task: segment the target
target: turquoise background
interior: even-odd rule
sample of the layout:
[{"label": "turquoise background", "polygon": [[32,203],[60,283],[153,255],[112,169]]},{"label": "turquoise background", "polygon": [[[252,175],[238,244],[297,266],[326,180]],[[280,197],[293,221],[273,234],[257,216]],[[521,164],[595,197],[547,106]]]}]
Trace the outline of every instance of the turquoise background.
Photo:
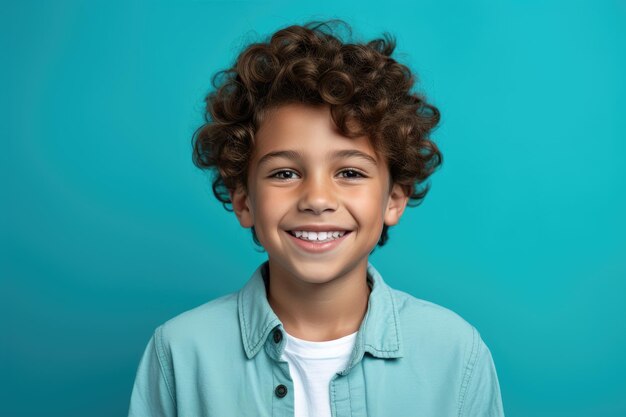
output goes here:
[{"label": "turquoise background", "polygon": [[190,138],[202,120],[203,99],[215,71],[229,66],[241,48],[288,24],[337,17],[351,24],[357,37],[370,39],[388,31],[398,39],[397,58],[418,72],[419,87],[442,112],[442,123],[433,136],[444,153],[444,165],[432,178],[432,189],[421,207],[408,209],[399,226],[391,229],[388,245],[376,251],[371,259],[390,285],[452,309],[476,326],[491,349],[499,374],[506,416],[626,416],[626,221],[626,5],[625,1],[425,2],[325,2],[175,1],[131,2],[18,1],[4,4],[1,18],[2,44],[2,178],[1,325],[0,414],[4,416],[125,416],[138,360],[154,328],[172,316],[241,287],[265,255],[255,251],[250,234],[212,196],[208,177],[192,165]]}]

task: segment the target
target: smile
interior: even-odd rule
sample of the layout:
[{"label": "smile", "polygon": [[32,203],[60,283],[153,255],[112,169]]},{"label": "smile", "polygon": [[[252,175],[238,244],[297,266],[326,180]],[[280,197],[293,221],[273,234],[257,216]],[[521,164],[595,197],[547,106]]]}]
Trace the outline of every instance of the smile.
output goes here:
[{"label": "smile", "polygon": [[308,231],[295,231],[289,231],[289,233],[298,238],[303,240],[315,242],[322,242],[331,241],[338,238],[343,236],[347,231],[322,231],[318,232]]},{"label": "smile", "polygon": [[297,247],[307,252],[316,253],[326,252],[335,248],[341,244],[352,231],[344,231],[314,232],[286,231],[289,238]]}]

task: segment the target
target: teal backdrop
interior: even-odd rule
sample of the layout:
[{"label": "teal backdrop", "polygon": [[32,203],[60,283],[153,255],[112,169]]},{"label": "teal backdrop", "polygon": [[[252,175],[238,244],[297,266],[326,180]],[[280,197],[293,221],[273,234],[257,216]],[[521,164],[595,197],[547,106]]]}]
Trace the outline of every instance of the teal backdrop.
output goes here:
[{"label": "teal backdrop", "polygon": [[213,198],[208,176],[191,165],[191,135],[202,121],[203,100],[215,72],[230,65],[241,48],[289,24],[329,18],[346,19],[359,39],[371,39],[389,31],[399,41],[395,57],[418,72],[418,87],[442,112],[441,124],[433,135],[444,153],[444,165],[432,178],[432,189],[422,205],[408,210],[399,225],[390,230],[390,242],[370,258],[391,286],[452,309],[476,326],[492,351],[499,375],[506,414],[511,417],[626,416],[626,80],[626,3],[622,1],[413,1],[409,2],[167,1],[89,2],[88,1],[6,1],[1,18],[2,45],[2,184],[0,416],[125,416],[138,360],[154,328],[172,316],[241,287],[266,254],[256,252],[249,232]]}]

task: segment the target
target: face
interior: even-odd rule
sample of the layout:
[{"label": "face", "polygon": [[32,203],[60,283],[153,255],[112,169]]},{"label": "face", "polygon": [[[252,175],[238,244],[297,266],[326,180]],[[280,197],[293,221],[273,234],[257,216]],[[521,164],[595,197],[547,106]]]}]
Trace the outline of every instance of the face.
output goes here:
[{"label": "face", "polygon": [[[379,240],[384,223],[390,226],[397,223],[406,205],[408,199],[399,185],[389,186],[389,171],[386,161],[377,156],[367,137],[349,138],[343,136],[335,129],[328,106],[314,107],[298,104],[289,104],[274,110],[262,123],[255,137],[255,149],[249,165],[248,191],[239,188],[231,194],[234,210],[242,226],[248,228],[254,226],[258,239],[268,253],[272,281],[278,273],[282,279],[295,280],[301,283],[320,284],[358,273],[365,276],[368,256]],[[302,231],[307,231],[307,240],[302,240]],[[310,241],[314,231],[317,236],[317,241]]]}]

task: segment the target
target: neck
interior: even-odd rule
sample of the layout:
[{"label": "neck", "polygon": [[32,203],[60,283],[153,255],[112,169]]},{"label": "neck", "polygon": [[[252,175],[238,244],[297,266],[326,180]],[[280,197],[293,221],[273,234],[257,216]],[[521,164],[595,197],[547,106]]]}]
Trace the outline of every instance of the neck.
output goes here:
[{"label": "neck", "polygon": [[354,333],[358,330],[367,310],[370,289],[367,283],[367,260],[346,274],[321,283],[304,282],[292,276],[278,266],[269,261],[269,278],[268,301],[273,310],[283,324],[286,332],[293,336],[304,340],[317,341],[333,340]]}]

